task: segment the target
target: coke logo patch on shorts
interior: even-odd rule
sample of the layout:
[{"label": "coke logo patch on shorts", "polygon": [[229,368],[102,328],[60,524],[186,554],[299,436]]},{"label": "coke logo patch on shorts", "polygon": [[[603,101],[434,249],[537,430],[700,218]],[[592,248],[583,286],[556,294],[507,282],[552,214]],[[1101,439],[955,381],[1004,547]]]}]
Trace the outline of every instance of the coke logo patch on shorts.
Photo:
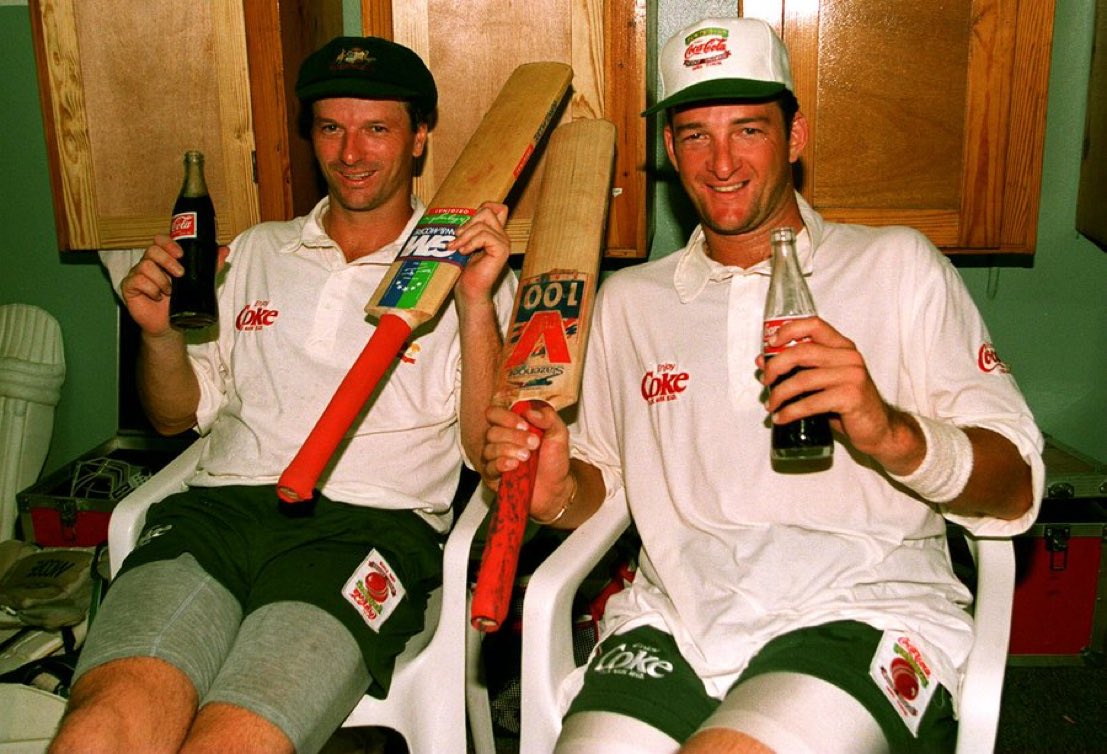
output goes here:
[{"label": "coke logo patch on shorts", "polygon": [[377,550],[373,549],[358,566],[343,587],[343,596],[359,613],[368,626],[375,632],[379,632],[381,626],[388,618],[407,592],[390,565]]}]

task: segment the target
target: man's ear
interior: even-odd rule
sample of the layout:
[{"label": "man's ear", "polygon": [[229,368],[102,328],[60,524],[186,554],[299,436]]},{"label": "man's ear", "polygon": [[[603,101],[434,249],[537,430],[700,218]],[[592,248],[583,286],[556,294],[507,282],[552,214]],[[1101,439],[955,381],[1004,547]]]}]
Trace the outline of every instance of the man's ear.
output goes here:
[{"label": "man's ear", "polygon": [[679,174],[679,166],[675,155],[673,133],[671,125],[666,123],[663,130],[664,141],[667,155],[670,163],[675,171]]},{"label": "man's ear", "polygon": [[412,156],[417,159],[423,155],[428,137],[428,125],[425,123],[420,123],[416,130],[413,146]]},{"label": "man's ear", "polygon": [[809,135],[809,124],[802,112],[797,111],[793,119],[789,141],[789,162],[794,164],[800,157],[808,141]]}]

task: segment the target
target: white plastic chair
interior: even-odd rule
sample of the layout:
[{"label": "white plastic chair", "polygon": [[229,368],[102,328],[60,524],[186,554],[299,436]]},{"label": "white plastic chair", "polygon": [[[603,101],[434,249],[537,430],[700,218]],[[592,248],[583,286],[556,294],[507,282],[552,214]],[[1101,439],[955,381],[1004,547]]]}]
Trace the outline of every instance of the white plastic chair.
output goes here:
[{"label": "white plastic chair", "polygon": [[[381,726],[400,732],[412,753],[466,754],[466,709],[475,751],[479,754],[494,754],[494,742],[488,696],[479,672],[480,633],[470,627],[468,616],[468,560],[473,537],[486,515],[493,495],[480,483],[454,525],[444,549],[444,586],[430,595],[424,631],[413,637],[398,658],[388,696],[383,700],[365,695],[346,720],[342,727]],[[113,578],[140,535],[148,506],[183,488],[197,466],[205,442],[201,438],[117,505],[109,523],[108,543]]]},{"label": "white plastic chair", "polygon": [[55,409],[65,377],[65,367],[61,330],[55,318],[39,307],[15,303],[0,306],[0,541],[13,538],[18,508],[16,494],[36,481],[46,459],[53,431]]},{"label": "white plastic chair", "polygon": [[[620,495],[608,500],[593,517],[576,530],[541,564],[528,581],[523,610],[520,754],[547,754],[553,751],[562,723],[558,692],[563,681],[575,668],[571,629],[571,602],[580,584],[627,528],[631,521],[624,497]],[[1014,550],[1011,540],[965,537],[976,565],[977,585],[974,605],[975,637],[962,684],[957,754],[977,754],[994,751],[1008,646],[1015,576]]]}]

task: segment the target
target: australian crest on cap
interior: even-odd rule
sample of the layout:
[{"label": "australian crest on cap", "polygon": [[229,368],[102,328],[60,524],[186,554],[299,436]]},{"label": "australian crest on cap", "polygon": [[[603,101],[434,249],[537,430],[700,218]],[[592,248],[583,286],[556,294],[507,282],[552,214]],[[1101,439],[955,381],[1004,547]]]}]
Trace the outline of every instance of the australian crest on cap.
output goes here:
[{"label": "australian crest on cap", "polygon": [[731,54],[727,46],[727,42],[729,34],[727,29],[720,27],[706,27],[697,30],[685,38],[684,66],[693,69],[697,69],[705,65],[716,64],[726,60]]},{"label": "australian crest on cap", "polygon": [[371,69],[376,60],[368,51],[360,47],[342,48],[336,57],[332,66],[334,70],[354,69],[367,70]]}]

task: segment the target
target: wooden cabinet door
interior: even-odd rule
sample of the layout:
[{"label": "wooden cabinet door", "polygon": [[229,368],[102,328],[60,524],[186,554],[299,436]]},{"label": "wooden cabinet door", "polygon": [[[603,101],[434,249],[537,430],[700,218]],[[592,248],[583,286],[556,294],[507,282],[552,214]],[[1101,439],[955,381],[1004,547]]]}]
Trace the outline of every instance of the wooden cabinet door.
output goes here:
[{"label": "wooden cabinet door", "polygon": [[798,99],[812,126],[812,137],[802,164],[802,194],[830,220],[874,224],[908,224],[924,232],[947,253],[1033,253],[1036,237],[1054,0],[960,0],[944,3],[874,0],[759,0],[746,2],[746,13],[775,22],[791,52]]},{"label": "wooden cabinet door", "polygon": [[[363,33],[389,37],[417,51],[435,75],[439,91],[438,121],[431,135],[429,151],[415,189],[424,201],[429,201],[511,71],[521,63],[554,59],[574,66],[572,93],[561,119],[605,117],[618,127],[616,171],[611,204],[606,255],[614,257],[645,257],[645,126],[638,114],[645,108],[645,3],[634,0],[531,0],[514,4],[497,0],[361,0]],[[541,158],[509,199],[512,210],[508,228],[515,250],[524,250],[542,167]]]},{"label": "wooden cabinet door", "polygon": [[217,210],[220,240],[225,241],[258,219],[257,188],[252,178],[254,141],[251,126],[242,4],[237,0],[217,0],[201,3],[162,2],[120,3],[110,0],[29,0],[39,74],[59,246],[64,250],[146,247],[155,233],[167,233],[170,214],[183,177],[183,153],[190,148],[204,151],[207,183]]},{"label": "wooden cabinet door", "polygon": [[183,174],[183,151],[198,148],[205,153],[205,175],[217,212],[219,239],[224,243],[260,220],[283,220],[308,211],[322,196],[309,143],[298,135],[294,84],[299,64],[308,53],[342,32],[342,0],[212,0],[202,3],[159,0],[120,4],[114,0],[29,0],[47,142],[59,245],[62,250],[143,248],[156,233],[165,233]]}]

